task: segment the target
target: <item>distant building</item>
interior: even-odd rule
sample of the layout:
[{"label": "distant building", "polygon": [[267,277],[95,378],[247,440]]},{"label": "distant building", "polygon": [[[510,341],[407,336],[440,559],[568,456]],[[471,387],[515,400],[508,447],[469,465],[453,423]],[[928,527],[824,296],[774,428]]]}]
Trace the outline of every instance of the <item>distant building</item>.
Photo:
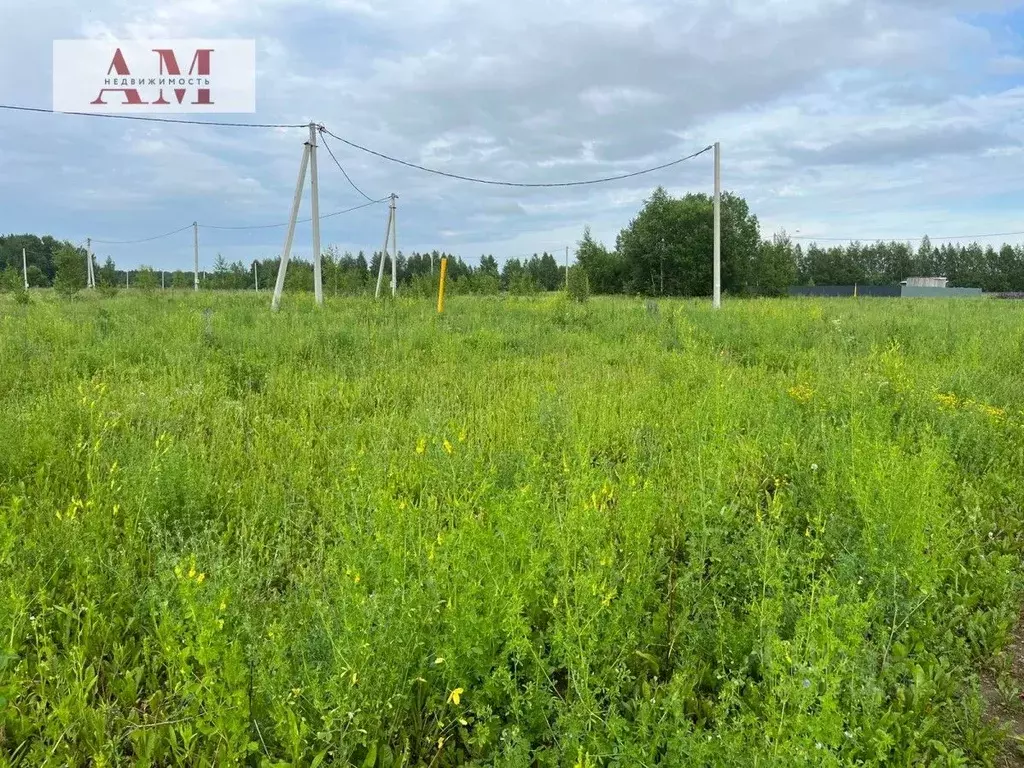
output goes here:
[{"label": "distant building", "polygon": [[926,288],[947,288],[948,279],[945,277],[910,277],[900,283],[902,286]]}]

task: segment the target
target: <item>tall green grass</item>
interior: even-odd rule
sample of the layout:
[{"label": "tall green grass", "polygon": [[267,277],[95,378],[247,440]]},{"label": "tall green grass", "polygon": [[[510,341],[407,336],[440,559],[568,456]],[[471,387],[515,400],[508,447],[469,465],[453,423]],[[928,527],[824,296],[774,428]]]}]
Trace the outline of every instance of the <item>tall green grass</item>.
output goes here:
[{"label": "tall green grass", "polygon": [[1001,743],[977,695],[979,668],[999,663],[1021,601],[1024,484],[1024,327],[1016,306],[979,301],[727,301],[719,313],[703,303],[453,297],[440,318],[430,301],[329,300],[321,311],[306,296],[288,296],[279,314],[251,295],[122,296],[0,304],[0,760],[12,765],[683,766],[971,765],[990,761]]}]

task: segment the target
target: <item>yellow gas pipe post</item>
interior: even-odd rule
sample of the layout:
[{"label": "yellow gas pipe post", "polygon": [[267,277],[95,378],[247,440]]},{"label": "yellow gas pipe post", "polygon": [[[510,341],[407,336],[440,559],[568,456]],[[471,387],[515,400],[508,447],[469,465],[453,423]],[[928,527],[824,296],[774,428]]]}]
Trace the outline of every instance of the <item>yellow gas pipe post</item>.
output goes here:
[{"label": "yellow gas pipe post", "polygon": [[440,315],[444,310],[444,301],[446,277],[447,265],[447,257],[441,259],[441,263],[439,289],[437,310]]}]

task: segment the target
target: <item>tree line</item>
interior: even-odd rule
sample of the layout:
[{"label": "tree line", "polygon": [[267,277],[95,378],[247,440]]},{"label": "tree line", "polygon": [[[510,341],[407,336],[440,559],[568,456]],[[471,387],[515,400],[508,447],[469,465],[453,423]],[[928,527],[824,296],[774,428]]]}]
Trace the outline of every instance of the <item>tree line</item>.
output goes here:
[{"label": "tree line", "polygon": [[[758,220],[742,197],[726,192],[721,199],[721,280],[723,293],[739,296],[785,296],[790,286],[896,284],[911,276],[944,276],[955,287],[978,287],[987,292],[1024,292],[1024,247],[1006,244],[999,248],[977,244],[933,246],[926,236],[917,247],[901,242],[823,246],[795,244],[784,232],[763,239]],[[619,234],[612,249],[597,241],[587,227],[576,246],[574,264],[585,278],[588,293],[658,296],[707,296],[712,291],[713,198],[705,193],[671,197],[659,186]],[[477,263],[467,263],[458,255],[437,251],[397,255],[397,279],[402,293],[427,295],[435,292],[441,258],[448,258],[449,293],[520,294],[559,290],[567,284],[566,270],[551,253],[536,254],[526,259],[510,259],[499,265],[493,255],[483,255]],[[21,251],[26,251],[30,287],[56,286],[62,254],[73,274],[65,282],[68,286],[85,279],[85,249],[49,236],[0,235],[0,285],[10,288],[22,286]],[[374,291],[382,253],[341,253],[331,246],[322,254],[323,286],[328,295],[362,294]],[[229,263],[219,254],[212,270],[200,273],[200,288],[216,290],[271,289],[276,282],[279,257]],[[191,288],[195,277],[190,269],[159,273],[147,266],[125,272],[110,257],[94,268],[99,286]],[[313,264],[296,257],[290,261],[284,288],[293,291],[313,291]],[[384,287],[391,286],[391,261],[385,264]]]},{"label": "tree line", "polygon": [[[726,193],[721,200],[721,268],[722,292],[732,295],[785,296],[790,286],[833,285],[895,285],[912,276],[946,276],[951,287],[978,287],[987,292],[1024,292],[1024,246],[1006,244],[999,248],[974,243],[933,246],[926,235],[916,248],[905,242],[856,243],[829,246],[796,244],[784,231],[768,239],[761,237],[759,223],[742,198]],[[586,228],[577,248],[577,261],[584,267],[594,293],[683,296],[707,296],[712,292],[713,200],[710,195],[690,194],[674,199],[660,186],[645,202],[640,212],[618,235],[613,250],[596,241]]]},{"label": "tree line", "polygon": [[787,249],[793,253],[798,285],[878,285],[897,284],[910,276],[942,276],[948,278],[950,286],[982,288],[986,292],[1024,292],[1024,246],[1005,244],[998,248],[977,244],[944,244],[938,247],[932,245],[928,237],[924,237],[917,248],[906,242],[887,242],[868,244],[853,243],[825,248],[813,244],[805,249],[787,243]]},{"label": "tree line", "polygon": [[[442,258],[447,258],[448,292],[453,293],[495,294],[501,292],[523,294],[557,290],[565,284],[565,268],[547,251],[528,258],[512,258],[500,265],[493,255],[483,255],[477,264],[468,263],[456,255],[435,250],[428,253],[398,253],[396,269],[399,286],[417,293],[434,293]],[[10,235],[0,237],[0,287],[10,290],[23,286],[22,248],[25,248],[29,287],[56,287],[61,280],[61,263],[66,285],[85,288],[87,271],[87,249],[48,236]],[[337,295],[363,294],[374,291],[382,257],[381,252],[351,254],[329,246],[321,255],[321,266],[325,293]],[[274,287],[280,263],[279,257],[229,262],[218,254],[212,269],[200,271],[199,282],[203,290],[265,290]],[[145,264],[136,269],[119,269],[110,256],[101,265],[93,255],[97,286],[114,289],[119,287],[187,289],[194,287],[195,275],[192,270],[159,271]],[[312,261],[294,257],[289,260],[284,289],[291,291],[314,291],[314,271]],[[383,285],[389,288],[391,280],[391,264],[389,258],[385,263]]]}]

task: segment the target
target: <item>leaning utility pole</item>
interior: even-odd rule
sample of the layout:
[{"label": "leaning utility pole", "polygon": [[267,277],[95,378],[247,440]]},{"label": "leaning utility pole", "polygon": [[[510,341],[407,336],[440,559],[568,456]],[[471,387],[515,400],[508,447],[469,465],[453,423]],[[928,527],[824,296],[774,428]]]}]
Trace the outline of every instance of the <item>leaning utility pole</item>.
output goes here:
[{"label": "leaning utility pole", "polygon": [[316,132],[322,127],[311,121],[309,125],[310,136],[304,145],[288,227],[271,305],[273,310],[278,310],[283,292],[286,272],[291,253],[297,221],[307,170],[310,169],[311,183],[313,243],[314,255],[314,285],[317,304],[321,306],[323,302],[322,281],[322,262],[320,250],[319,192],[316,153]]},{"label": "leaning utility pole", "polygon": [[[392,276],[391,285],[393,298],[397,293],[397,257],[396,206],[397,194],[391,193],[390,198],[389,214],[386,229],[385,239],[380,262],[375,294],[375,298],[379,298],[380,294],[386,260],[390,254],[392,269]],[[388,247],[390,241],[394,253],[389,254]]]}]

